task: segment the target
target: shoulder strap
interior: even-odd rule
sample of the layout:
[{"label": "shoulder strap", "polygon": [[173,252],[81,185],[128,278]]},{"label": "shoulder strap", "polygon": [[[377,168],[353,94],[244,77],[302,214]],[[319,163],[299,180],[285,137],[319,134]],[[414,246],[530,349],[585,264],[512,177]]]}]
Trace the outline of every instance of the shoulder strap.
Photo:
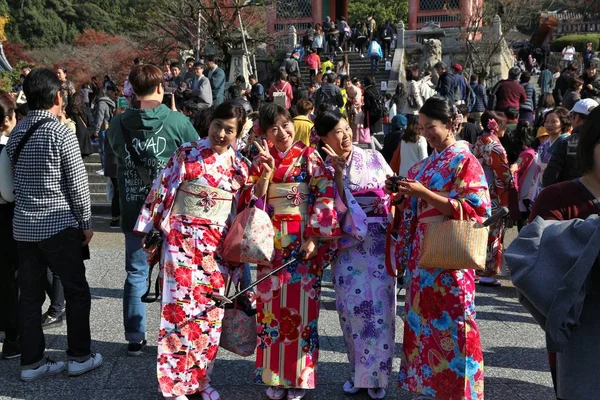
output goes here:
[{"label": "shoulder strap", "polygon": [[593,199],[592,201],[598,210],[598,211],[600,215],[600,202],[598,198],[580,181],[580,178],[577,178],[572,181],[574,182],[581,186],[586,192],[588,192]]},{"label": "shoulder strap", "polygon": [[25,134],[19,143],[14,153],[13,158],[13,166],[16,167],[20,154],[24,147],[31,137],[36,130],[42,125],[48,122],[52,122],[54,120],[48,117],[49,118],[44,118],[40,120],[33,124]]},{"label": "shoulder strap", "polygon": [[131,136],[128,130],[123,125],[122,119],[120,119],[120,125],[123,136],[124,137],[127,150],[133,162],[140,177],[145,185],[151,185],[153,182],[149,176],[140,158],[139,154],[133,145]]}]

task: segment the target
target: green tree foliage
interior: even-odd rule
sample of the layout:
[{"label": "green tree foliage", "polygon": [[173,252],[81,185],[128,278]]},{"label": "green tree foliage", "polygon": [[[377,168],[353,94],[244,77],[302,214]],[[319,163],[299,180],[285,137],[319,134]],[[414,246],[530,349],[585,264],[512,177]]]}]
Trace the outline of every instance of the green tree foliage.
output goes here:
[{"label": "green tree foliage", "polygon": [[356,20],[365,21],[368,15],[373,15],[379,27],[386,21],[390,20],[394,25],[401,20],[406,23],[408,19],[408,0],[349,0],[348,10],[350,23],[353,24]]}]

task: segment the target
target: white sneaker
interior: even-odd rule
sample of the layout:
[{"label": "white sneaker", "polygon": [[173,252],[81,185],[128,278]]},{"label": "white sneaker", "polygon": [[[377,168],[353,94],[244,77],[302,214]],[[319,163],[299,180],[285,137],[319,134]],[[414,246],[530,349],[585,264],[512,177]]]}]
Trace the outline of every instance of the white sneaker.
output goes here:
[{"label": "white sneaker", "polygon": [[42,377],[46,375],[50,375],[57,374],[63,371],[66,366],[64,362],[56,362],[46,357],[45,363],[34,369],[26,369],[21,371],[20,378],[23,381],[32,381]]},{"label": "white sneaker", "polygon": [[100,170],[99,170],[95,172],[97,175],[102,175],[103,177],[104,173],[104,170],[102,169]]},{"label": "white sneaker", "polygon": [[97,368],[102,364],[103,359],[100,353],[92,353],[90,359],[83,362],[79,362],[71,360],[68,364],[68,376],[78,376]]}]

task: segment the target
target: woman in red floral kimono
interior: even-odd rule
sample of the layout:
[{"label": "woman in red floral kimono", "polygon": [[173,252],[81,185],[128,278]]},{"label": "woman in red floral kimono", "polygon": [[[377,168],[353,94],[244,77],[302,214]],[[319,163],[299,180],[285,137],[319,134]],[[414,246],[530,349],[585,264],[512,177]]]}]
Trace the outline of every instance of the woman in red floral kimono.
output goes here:
[{"label": "woman in red floral kimono", "polygon": [[[490,200],[486,180],[481,165],[471,153],[467,142],[455,140],[456,130],[461,117],[457,110],[444,99],[433,97],[426,101],[420,111],[419,122],[423,129],[423,135],[434,150],[432,155],[414,165],[408,172],[408,179],[398,183],[398,193],[394,201],[400,203],[402,218],[396,252],[401,265],[407,265],[406,282],[403,353],[399,377],[399,386],[409,391],[419,394],[418,399],[464,400],[484,400],[483,376],[483,357],[479,332],[475,316],[475,272],[469,269],[453,270],[441,268],[424,268],[419,265],[423,238],[429,223],[442,221],[447,218],[456,219],[468,219],[481,222],[490,215]],[[388,179],[386,189],[392,189],[392,183]]]},{"label": "woman in red floral kimono", "polygon": [[229,272],[220,257],[220,245],[224,239],[235,196],[239,189],[244,186],[248,176],[247,166],[230,146],[241,134],[246,118],[245,111],[241,106],[224,102],[215,109],[207,138],[182,145],[170,159],[166,167],[157,178],[138,219],[135,231],[148,232],[154,227],[162,230],[164,239],[161,260],[163,276],[161,328],[159,332],[157,373],[161,392],[166,399],[186,400],[188,395],[200,393],[203,400],[220,400],[219,394],[210,386],[210,374],[219,344],[223,309],[216,306],[210,295],[212,293],[224,294],[225,278]]},{"label": "woman in red floral kimono", "polygon": [[[471,152],[479,161],[483,168],[488,183],[492,204],[492,214],[500,207],[507,207],[509,203],[509,188],[513,177],[509,167],[506,151],[500,142],[499,138],[503,137],[506,131],[506,119],[502,116],[490,111],[485,111],[481,118],[482,125],[486,128],[473,147]],[[481,272],[480,284],[487,286],[499,286],[502,284],[493,277],[501,272],[503,260],[503,243],[505,228],[505,220],[502,219],[490,226],[488,241],[488,247],[485,271]]]},{"label": "woman in red floral kimono", "polygon": [[334,192],[333,179],[320,156],[314,149],[294,140],[295,133],[291,116],[285,108],[272,104],[261,107],[259,119],[261,129],[273,146],[270,150],[265,140],[262,144],[256,143],[259,153],[250,172],[250,183],[254,184],[253,190],[256,197],[266,196],[267,203],[272,210],[272,220],[275,231],[275,256],[271,265],[258,265],[259,277],[297,256],[300,251],[305,251],[304,261],[295,263],[257,286],[257,309],[258,341],[254,383],[268,385],[267,396],[271,399],[282,399],[287,394],[288,399],[302,399],[306,389],[315,389],[318,354],[318,322],[323,265],[331,260],[337,241],[327,240],[339,237],[341,233],[334,205]]}]

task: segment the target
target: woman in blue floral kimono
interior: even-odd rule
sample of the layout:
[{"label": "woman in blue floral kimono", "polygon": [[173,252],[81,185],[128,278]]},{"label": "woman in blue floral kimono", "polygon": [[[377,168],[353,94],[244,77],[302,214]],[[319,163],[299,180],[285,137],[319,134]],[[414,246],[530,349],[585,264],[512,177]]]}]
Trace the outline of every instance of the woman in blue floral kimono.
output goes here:
[{"label": "woman in blue floral kimono", "polygon": [[[446,219],[466,219],[482,222],[490,215],[490,195],[482,167],[470,151],[468,142],[455,140],[455,135],[460,118],[457,110],[444,99],[434,97],[427,100],[419,112],[419,123],[423,129],[423,135],[435,151],[426,159],[414,165],[409,171],[407,180],[398,183],[398,193],[394,202],[403,201],[402,225],[396,250],[399,260],[407,264],[403,354],[399,377],[399,386],[409,391],[420,394],[419,399],[464,400],[480,400],[484,399],[483,374],[483,357],[479,332],[475,316],[475,271],[471,269],[452,270],[441,268],[424,268],[419,265],[423,237],[429,223],[442,221]],[[387,188],[391,190],[393,182],[388,182]]]},{"label": "woman in blue floral kimono", "polygon": [[317,116],[314,126],[324,145],[324,150],[329,156],[325,163],[335,170],[334,176],[338,191],[345,204],[337,205],[338,213],[345,211],[341,223],[344,234],[340,242],[340,253],[331,266],[336,296],[336,305],[350,364],[350,375],[343,387],[344,392],[351,394],[357,393],[361,388],[367,388],[369,396],[374,399],[380,399],[385,396],[392,370],[395,334],[396,298],[396,278],[385,269],[385,225],[387,221],[389,197],[384,191],[386,177],[394,174],[379,151],[365,150],[352,145],[352,130],[347,121],[336,112],[325,112]]}]

